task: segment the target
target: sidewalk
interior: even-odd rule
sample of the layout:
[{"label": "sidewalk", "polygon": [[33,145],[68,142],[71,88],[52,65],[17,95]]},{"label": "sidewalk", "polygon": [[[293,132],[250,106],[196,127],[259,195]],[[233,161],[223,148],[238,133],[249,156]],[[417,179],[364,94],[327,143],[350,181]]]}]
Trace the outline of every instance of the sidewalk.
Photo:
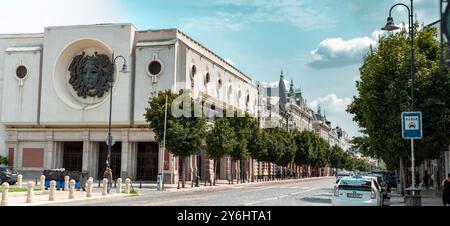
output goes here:
[{"label": "sidewalk", "polygon": [[[55,201],[49,201],[49,190],[41,191],[34,191],[33,199],[32,203],[26,203],[27,197],[27,192],[12,192],[8,193],[8,206],[36,206],[44,204],[59,203],[71,202],[76,201],[81,201],[99,199],[103,199],[107,198],[120,197],[133,196],[133,194],[116,193],[116,189],[112,189],[110,194],[105,195],[107,196],[102,196],[102,188],[94,187],[92,193],[92,197],[86,197],[86,192],[81,190],[79,191],[75,190],[74,195],[74,199],[69,199],[69,191],[59,190],[55,190]],[[125,187],[123,185],[123,190]]]},{"label": "sidewalk", "polygon": [[[431,188],[428,190],[421,190],[420,195],[421,193],[421,200],[422,206],[443,206],[442,203],[442,191],[438,191],[437,192],[435,188]],[[400,196],[402,195],[396,192],[392,192],[390,202],[390,206],[405,206],[405,204],[404,197]]]}]

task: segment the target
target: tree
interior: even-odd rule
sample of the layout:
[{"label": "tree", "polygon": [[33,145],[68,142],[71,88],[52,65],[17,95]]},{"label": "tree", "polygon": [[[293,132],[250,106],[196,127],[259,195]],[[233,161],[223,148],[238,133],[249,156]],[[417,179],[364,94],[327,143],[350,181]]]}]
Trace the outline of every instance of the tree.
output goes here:
[{"label": "tree", "polygon": [[207,133],[206,139],[207,149],[207,153],[210,158],[214,159],[214,186],[216,181],[217,161],[219,161],[223,156],[231,153],[236,145],[235,131],[233,127],[232,128],[228,119],[229,118],[220,118],[215,121],[214,127]]},{"label": "tree", "polygon": [[165,101],[167,95],[168,103],[166,139],[166,147],[171,153],[180,158],[180,168],[182,171],[182,187],[185,188],[185,176],[184,163],[187,157],[196,153],[201,146],[206,132],[206,121],[201,112],[194,112],[198,109],[203,109],[196,106],[192,98],[188,97],[187,103],[191,106],[183,106],[183,110],[188,114],[175,117],[170,110],[175,100],[183,95],[183,90],[181,90],[179,94],[175,94],[170,91],[159,92],[157,97],[149,99],[149,108],[146,108],[144,116],[149,124],[149,127],[154,131],[157,142],[161,143],[164,135],[164,127]]},{"label": "tree", "polygon": [[[240,112],[234,112],[234,117],[228,117],[230,124],[234,129],[237,142],[233,149],[231,153],[231,157],[235,165],[236,163],[236,174],[238,168],[237,164],[241,164],[241,160],[247,160],[249,153],[249,149],[248,149],[250,134],[251,134],[250,130],[253,120],[247,112],[242,118]],[[237,180],[241,179],[241,175],[237,175]],[[240,170],[240,165],[239,168]]]},{"label": "tree", "polygon": [[[411,111],[411,99],[410,92],[412,84],[410,74],[410,42],[405,30],[393,35],[380,38],[377,49],[366,56],[360,69],[361,79],[356,85],[358,94],[346,111],[354,115],[354,119],[362,129],[363,133],[370,137],[370,153],[383,159],[388,169],[397,169],[401,165],[405,168],[403,159],[410,158],[410,142],[402,139],[400,131],[401,125],[400,114],[405,111]],[[423,139],[416,142],[416,162],[429,158],[439,158],[440,150],[442,146],[450,141],[448,131],[450,120],[445,116],[449,113],[450,105],[450,83],[448,70],[440,65],[440,42],[436,39],[437,31],[433,28],[425,28],[419,31],[417,23],[415,27],[417,37],[414,44],[416,53],[415,100],[415,110],[423,112]],[[403,179],[404,178],[403,169],[400,170]]]}]

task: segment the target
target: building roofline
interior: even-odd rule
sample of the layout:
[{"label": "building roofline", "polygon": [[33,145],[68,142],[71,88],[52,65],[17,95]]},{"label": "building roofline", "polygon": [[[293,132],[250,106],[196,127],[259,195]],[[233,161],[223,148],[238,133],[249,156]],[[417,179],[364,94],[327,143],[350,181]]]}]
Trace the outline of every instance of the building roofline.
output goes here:
[{"label": "building roofline", "polygon": [[232,68],[245,77],[245,78],[250,80],[250,83],[254,83],[253,82],[252,78],[247,75],[234,66],[232,65],[217,54],[212,51],[194,39],[180,30],[178,29],[174,29],[176,30],[178,34],[180,34],[188,39],[199,46],[199,47],[203,48],[203,49],[219,59],[221,62]]},{"label": "building roofline", "polygon": [[9,34],[0,34],[0,39],[9,39],[26,38],[42,38],[44,37],[44,33],[13,33]]},{"label": "building roofline", "polygon": [[81,28],[98,27],[104,27],[123,26],[130,26],[136,29],[138,29],[131,23],[96,23],[98,24],[93,24],[75,25],[70,25],[52,26],[48,26],[44,27],[44,30],[51,29],[55,29],[78,28],[83,27]]}]

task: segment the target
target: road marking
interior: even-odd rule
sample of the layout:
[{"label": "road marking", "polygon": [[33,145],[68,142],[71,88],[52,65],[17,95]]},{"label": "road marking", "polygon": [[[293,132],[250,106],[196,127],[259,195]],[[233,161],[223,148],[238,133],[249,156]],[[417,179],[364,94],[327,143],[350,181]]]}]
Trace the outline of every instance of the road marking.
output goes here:
[{"label": "road marking", "polygon": [[256,204],[266,201],[270,201],[286,198],[290,196],[297,195],[302,193],[306,193],[307,192],[317,190],[315,189],[311,189],[307,190],[293,193],[287,195],[283,195],[276,197],[268,198],[257,201],[251,202],[244,205],[247,206]]}]

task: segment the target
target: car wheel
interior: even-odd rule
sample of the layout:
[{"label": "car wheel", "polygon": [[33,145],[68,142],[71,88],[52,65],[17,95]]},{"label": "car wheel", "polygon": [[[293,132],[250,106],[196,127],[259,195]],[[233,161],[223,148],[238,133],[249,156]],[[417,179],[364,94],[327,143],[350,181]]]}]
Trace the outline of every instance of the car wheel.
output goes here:
[{"label": "car wheel", "polygon": [[7,182],[11,185],[15,185],[17,183],[15,182]]},{"label": "car wheel", "polygon": [[3,180],[0,176],[0,185],[4,184],[3,183]]}]

